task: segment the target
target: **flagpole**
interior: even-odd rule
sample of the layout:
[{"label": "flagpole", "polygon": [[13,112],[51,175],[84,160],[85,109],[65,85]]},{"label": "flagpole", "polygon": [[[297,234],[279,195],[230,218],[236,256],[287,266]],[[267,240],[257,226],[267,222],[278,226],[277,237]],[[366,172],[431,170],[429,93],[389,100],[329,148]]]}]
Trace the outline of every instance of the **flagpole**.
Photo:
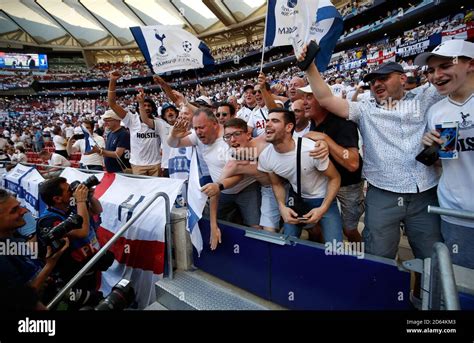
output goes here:
[{"label": "flagpole", "polygon": [[265,23],[264,34],[263,41],[262,54],[261,58],[260,73],[262,73],[263,67],[264,57],[266,41],[267,24],[268,8],[268,0],[267,2],[267,15],[265,18]]}]

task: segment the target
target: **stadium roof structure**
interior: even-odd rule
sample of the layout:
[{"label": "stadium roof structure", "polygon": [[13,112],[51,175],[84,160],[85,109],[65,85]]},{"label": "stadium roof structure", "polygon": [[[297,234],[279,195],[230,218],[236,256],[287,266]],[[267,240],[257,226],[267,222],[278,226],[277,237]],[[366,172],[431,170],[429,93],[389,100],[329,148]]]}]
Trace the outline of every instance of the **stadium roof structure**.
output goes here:
[{"label": "stadium roof structure", "polygon": [[263,33],[266,10],[266,0],[96,0],[0,0],[0,41],[4,47],[6,43],[13,47],[23,45],[84,50],[105,49],[134,49],[136,45],[129,29],[132,26],[160,25],[179,25],[209,43],[220,44],[239,37],[244,38]]}]

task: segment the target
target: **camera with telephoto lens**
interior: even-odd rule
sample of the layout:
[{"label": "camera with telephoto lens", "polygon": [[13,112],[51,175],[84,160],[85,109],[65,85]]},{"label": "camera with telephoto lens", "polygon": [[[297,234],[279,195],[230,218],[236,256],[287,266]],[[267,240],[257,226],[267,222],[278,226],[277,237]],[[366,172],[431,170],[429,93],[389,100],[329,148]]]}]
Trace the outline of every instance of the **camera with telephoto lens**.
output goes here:
[{"label": "camera with telephoto lens", "polygon": [[53,253],[61,249],[65,243],[62,239],[66,234],[75,229],[80,229],[83,223],[83,219],[80,215],[76,214],[72,214],[59,224],[51,228],[49,227],[45,227],[41,229],[41,239],[46,246],[51,246]]},{"label": "camera with telephoto lens", "polygon": [[[82,184],[86,186],[89,190],[94,187],[100,184],[100,182],[95,175],[92,175],[86,179]],[[76,189],[81,183],[81,182],[76,180],[71,183],[70,186],[71,191],[74,193]]]},{"label": "camera with telephoto lens", "polygon": [[122,279],[114,286],[110,294],[104,299],[96,306],[95,305],[94,310],[99,311],[117,311],[122,310],[129,307],[135,299],[135,294],[134,290],[131,285],[130,281],[126,279]]}]

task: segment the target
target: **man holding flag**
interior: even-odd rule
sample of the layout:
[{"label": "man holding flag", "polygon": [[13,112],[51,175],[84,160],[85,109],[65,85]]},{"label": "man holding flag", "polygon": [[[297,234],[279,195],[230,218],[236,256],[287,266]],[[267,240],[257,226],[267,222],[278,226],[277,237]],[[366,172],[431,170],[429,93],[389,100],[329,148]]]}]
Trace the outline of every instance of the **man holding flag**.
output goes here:
[{"label": "man holding flag", "polygon": [[93,123],[87,120],[82,122],[82,126],[74,128],[74,134],[68,141],[66,149],[69,155],[79,151],[82,155],[80,161],[80,168],[94,170],[103,171],[103,157],[101,156],[93,150],[93,146],[96,146],[101,149],[105,149],[105,140],[100,136],[93,132]]}]

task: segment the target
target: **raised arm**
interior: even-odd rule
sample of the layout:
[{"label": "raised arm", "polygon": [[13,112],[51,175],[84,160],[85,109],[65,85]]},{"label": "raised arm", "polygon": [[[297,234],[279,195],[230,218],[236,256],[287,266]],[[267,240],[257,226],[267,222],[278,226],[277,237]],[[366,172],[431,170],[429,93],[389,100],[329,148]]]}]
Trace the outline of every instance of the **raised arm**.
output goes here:
[{"label": "raised arm", "polygon": [[116,84],[117,80],[121,77],[121,75],[119,71],[116,70],[111,72],[110,77],[108,92],[108,100],[109,106],[119,117],[123,119],[126,116],[127,112],[126,110],[116,103]]},{"label": "raised arm", "polygon": [[144,103],[145,96],[143,88],[138,90],[137,100],[139,105],[139,109],[140,117],[143,123],[145,123],[148,127],[153,129],[155,128],[155,124],[153,119],[148,116],[145,110]]},{"label": "raised arm", "polygon": [[178,97],[173,93],[173,89],[170,87],[168,83],[159,76],[158,75],[154,75],[153,78],[154,82],[158,84],[162,89],[170,100],[174,103],[179,106],[178,101]]},{"label": "raised arm", "polygon": [[184,119],[177,119],[174,125],[170,131],[167,141],[168,145],[175,148],[180,147],[192,146],[194,145],[188,136],[192,133],[188,129],[188,121]]},{"label": "raised arm", "polygon": [[266,106],[269,110],[277,107],[277,106],[271,93],[266,89],[265,85],[266,81],[266,77],[264,73],[260,71],[258,78],[258,85],[260,86],[260,90]]},{"label": "raised arm", "polygon": [[[305,72],[309,81],[313,94],[318,101],[320,105],[328,110],[333,113],[339,116],[344,118],[348,118],[349,114],[349,104],[347,100],[338,97],[333,95],[331,90],[322,78],[314,63],[311,63],[307,70]],[[299,61],[303,60],[306,54],[307,47],[305,46],[302,51],[302,54],[298,58]]]}]

